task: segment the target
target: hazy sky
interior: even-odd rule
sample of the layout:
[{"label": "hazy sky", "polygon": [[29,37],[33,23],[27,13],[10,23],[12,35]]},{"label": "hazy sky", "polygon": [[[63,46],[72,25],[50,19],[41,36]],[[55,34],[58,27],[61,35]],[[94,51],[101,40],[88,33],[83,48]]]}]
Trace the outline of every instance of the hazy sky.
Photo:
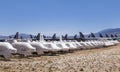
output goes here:
[{"label": "hazy sky", "polygon": [[119,28],[120,26],[120,0],[0,0],[0,35],[6,35],[13,34],[18,31],[22,33],[28,33],[35,34],[39,32],[47,35],[50,34],[54,33],[63,34],[67,33],[72,35],[73,34],[77,33],[80,31],[84,32],[82,33],[97,32],[103,29],[110,28]]}]

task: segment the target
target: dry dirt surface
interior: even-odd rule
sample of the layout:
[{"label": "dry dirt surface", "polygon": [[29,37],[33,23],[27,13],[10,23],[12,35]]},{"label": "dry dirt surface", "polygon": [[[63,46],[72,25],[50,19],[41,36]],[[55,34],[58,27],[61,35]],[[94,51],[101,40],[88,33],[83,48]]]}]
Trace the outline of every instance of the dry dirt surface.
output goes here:
[{"label": "dry dirt surface", "polygon": [[120,45],[116,45],[118,46],[115,46],[104,48],[88,50],[83,50],[72,52],[74,53],[59,54],[52,56],[49,55],[36,57],[20,58],[13,58],[9,61],[4,61],[2,58],[0,61],[0,72],[120,72]]}]

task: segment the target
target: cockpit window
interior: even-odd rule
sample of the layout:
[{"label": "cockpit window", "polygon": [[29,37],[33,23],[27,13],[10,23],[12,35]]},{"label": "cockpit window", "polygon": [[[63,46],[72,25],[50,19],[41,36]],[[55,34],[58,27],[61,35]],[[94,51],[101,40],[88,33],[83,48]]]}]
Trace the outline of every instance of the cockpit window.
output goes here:
[{"label": "cockpit window", "polygon": [[56,44],[56,46],[60,47],[64,47],[60,44]]},{"label": "cockpit window", "polygon": [[68,45],[67,43],[66,46],[70,47],[69,43]]},{"label": "cockpit window", "polygon": [[52,48],[51,44],[44,44],[44,46],[48,48]]}]

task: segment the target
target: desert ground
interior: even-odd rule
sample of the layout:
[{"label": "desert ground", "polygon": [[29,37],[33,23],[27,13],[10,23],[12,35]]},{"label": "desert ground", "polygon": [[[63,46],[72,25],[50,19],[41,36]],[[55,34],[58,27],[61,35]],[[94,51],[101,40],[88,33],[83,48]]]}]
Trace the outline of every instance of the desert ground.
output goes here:
[{"label": "desert ground", "polygon": [[1,58],[0,61],[0,72],[120,72],[120,44],[116,46],[114,46],[103,48],[87,50],[83,50],[75,51],[71,53],[60,54],[50,55],[44,55],[35,57],[31,57],[25,58],[14,57],[9,61],[7,61]]}]

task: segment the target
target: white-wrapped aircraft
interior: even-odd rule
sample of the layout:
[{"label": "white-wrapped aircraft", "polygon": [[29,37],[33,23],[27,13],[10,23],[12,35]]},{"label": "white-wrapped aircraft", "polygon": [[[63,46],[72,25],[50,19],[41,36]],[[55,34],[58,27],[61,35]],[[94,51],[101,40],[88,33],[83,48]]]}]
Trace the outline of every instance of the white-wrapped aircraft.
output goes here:
[{"label": "white-wrapped aircraft", "polygon": [[17,53],[22,54],[25,56],[33,55],[31,54],[34,52],[36,52],[36,48],[32,47],[29,43],[23,42],[15,42],[17,43],[12,43],[12,46],[16,48],[17,49]]},{"label": "white-wrapped aircraft", "polygon": [[6,42],[0,42],[0,55],[2,55],[7,59],[9,59],[11,57],[12,53],[16,53],[18,51],[13,47],[12,46],[10,43]]}]

